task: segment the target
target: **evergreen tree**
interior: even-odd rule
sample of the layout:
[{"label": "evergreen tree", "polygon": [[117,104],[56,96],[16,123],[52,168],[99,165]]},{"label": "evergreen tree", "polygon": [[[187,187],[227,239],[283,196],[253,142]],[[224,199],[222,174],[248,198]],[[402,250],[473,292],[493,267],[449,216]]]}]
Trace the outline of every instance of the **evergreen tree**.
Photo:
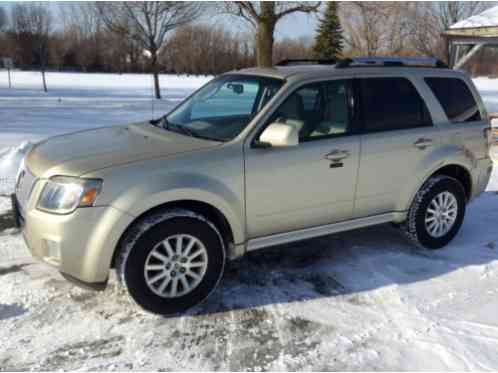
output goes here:
[{"label": "evergreen tree", "polygon": [[329,59],[336,59],[340,57],[343,46],[343,39],[342,30],[337,12],[337,2],[329,1],[327,4],[323,17],[319,21],[319,25],[317,30],[317,34],[313,48],[315,53],[318,58]]}]

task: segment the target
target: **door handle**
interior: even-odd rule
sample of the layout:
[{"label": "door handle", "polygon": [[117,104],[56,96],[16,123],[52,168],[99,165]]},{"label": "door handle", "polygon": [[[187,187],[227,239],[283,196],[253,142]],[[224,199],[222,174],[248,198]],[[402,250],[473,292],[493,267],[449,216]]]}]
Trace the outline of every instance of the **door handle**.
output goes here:
[{"label": "door handle", "polygon": [[427,147],[432,145],[432,139],[426,138],[419,138],[412,144],[416,147],[423,150],[424,149]]},{"label": "door handle", "polygon": [[333,149],[335,150],[333,150],[325,155],[324,158],[324,159],[335,162],[338,162],[350,156],[350,152],[346,150]]}]

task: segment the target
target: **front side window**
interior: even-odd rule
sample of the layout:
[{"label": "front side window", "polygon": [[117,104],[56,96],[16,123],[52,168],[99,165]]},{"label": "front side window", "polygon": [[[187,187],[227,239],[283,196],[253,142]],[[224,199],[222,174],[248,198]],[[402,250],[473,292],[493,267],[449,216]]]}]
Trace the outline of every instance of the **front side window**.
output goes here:
[{"label": "front side window", "polygon": [[274,122],[292,124],[298,129],[300,142],[313,140],[346,134],[349,130],[349,122],[348,93],[350,84],[348,80],[338,80],[334,81],[319,83],[313,83],[300,88],[290,95],[271,117],[270,122]]},{"label": "front side window", "polygon": [[407,78],[395,78],[388,77],[384,78],[367,78],[361,80],[361,89],[362,93],[361,97],[364,125],[364,132],[374,132],[414,128],[433,125],[429,113],[425,103],[412,83]]},{"label": "front side window", "polygon": [[477,104],[471,92],[466,84],[463,80],[455,78],[438,78],[425,78],[425,81],[431,89],[443,108],[449,121],[453,123],[458,123],[476,121],[481,120],[480,112]]},{"label": "front side window", "polygon": [[277,92],[283,84],[284,80],[252,76],[238,75],[225,75],[211,81],[189,98],[176,109],[166,117],[166,126],[173,128],[181,128],[183,133],[198,137],[222,141],[227,141],[233,139],[248,125],[251,120]]}]

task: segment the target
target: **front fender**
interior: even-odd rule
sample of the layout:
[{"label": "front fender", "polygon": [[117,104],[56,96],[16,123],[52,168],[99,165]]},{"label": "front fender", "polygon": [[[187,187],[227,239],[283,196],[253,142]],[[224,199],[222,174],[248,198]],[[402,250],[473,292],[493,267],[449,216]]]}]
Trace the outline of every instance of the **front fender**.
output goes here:
[{"label": "front fender", "polygon": [[245,232],[243,219],[245,215],[243,206],[242,194],[235,191],[230,187],[211,177],[187,172],[174,172],[163,175],[157,175],[149,177],[142,182],[133,185],[116,198],[110,205],[137,217],[153,208],[166,203],[184,200],[189,200],[206,203],[216,208],[224,215],[230,226],[234,237],[235,244],[245,242]]}]

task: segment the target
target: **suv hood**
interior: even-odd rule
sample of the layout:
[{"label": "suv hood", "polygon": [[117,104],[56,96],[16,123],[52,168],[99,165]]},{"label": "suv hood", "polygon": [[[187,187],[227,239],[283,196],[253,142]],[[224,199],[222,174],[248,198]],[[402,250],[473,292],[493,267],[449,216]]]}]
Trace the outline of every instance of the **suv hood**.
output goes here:
[{"label": "suv hood", "polygon": [[123,126],[114,126],[82,131],[50,138],[35,145],[28,154],[25,161],[27,167],[35,176],[47,178],[56,175],[80,176],[91,171],[113,166],[154,158],[166,157],[220,145],[219,142],[205,140],[187,136],[156,127],[145,122]]}]

